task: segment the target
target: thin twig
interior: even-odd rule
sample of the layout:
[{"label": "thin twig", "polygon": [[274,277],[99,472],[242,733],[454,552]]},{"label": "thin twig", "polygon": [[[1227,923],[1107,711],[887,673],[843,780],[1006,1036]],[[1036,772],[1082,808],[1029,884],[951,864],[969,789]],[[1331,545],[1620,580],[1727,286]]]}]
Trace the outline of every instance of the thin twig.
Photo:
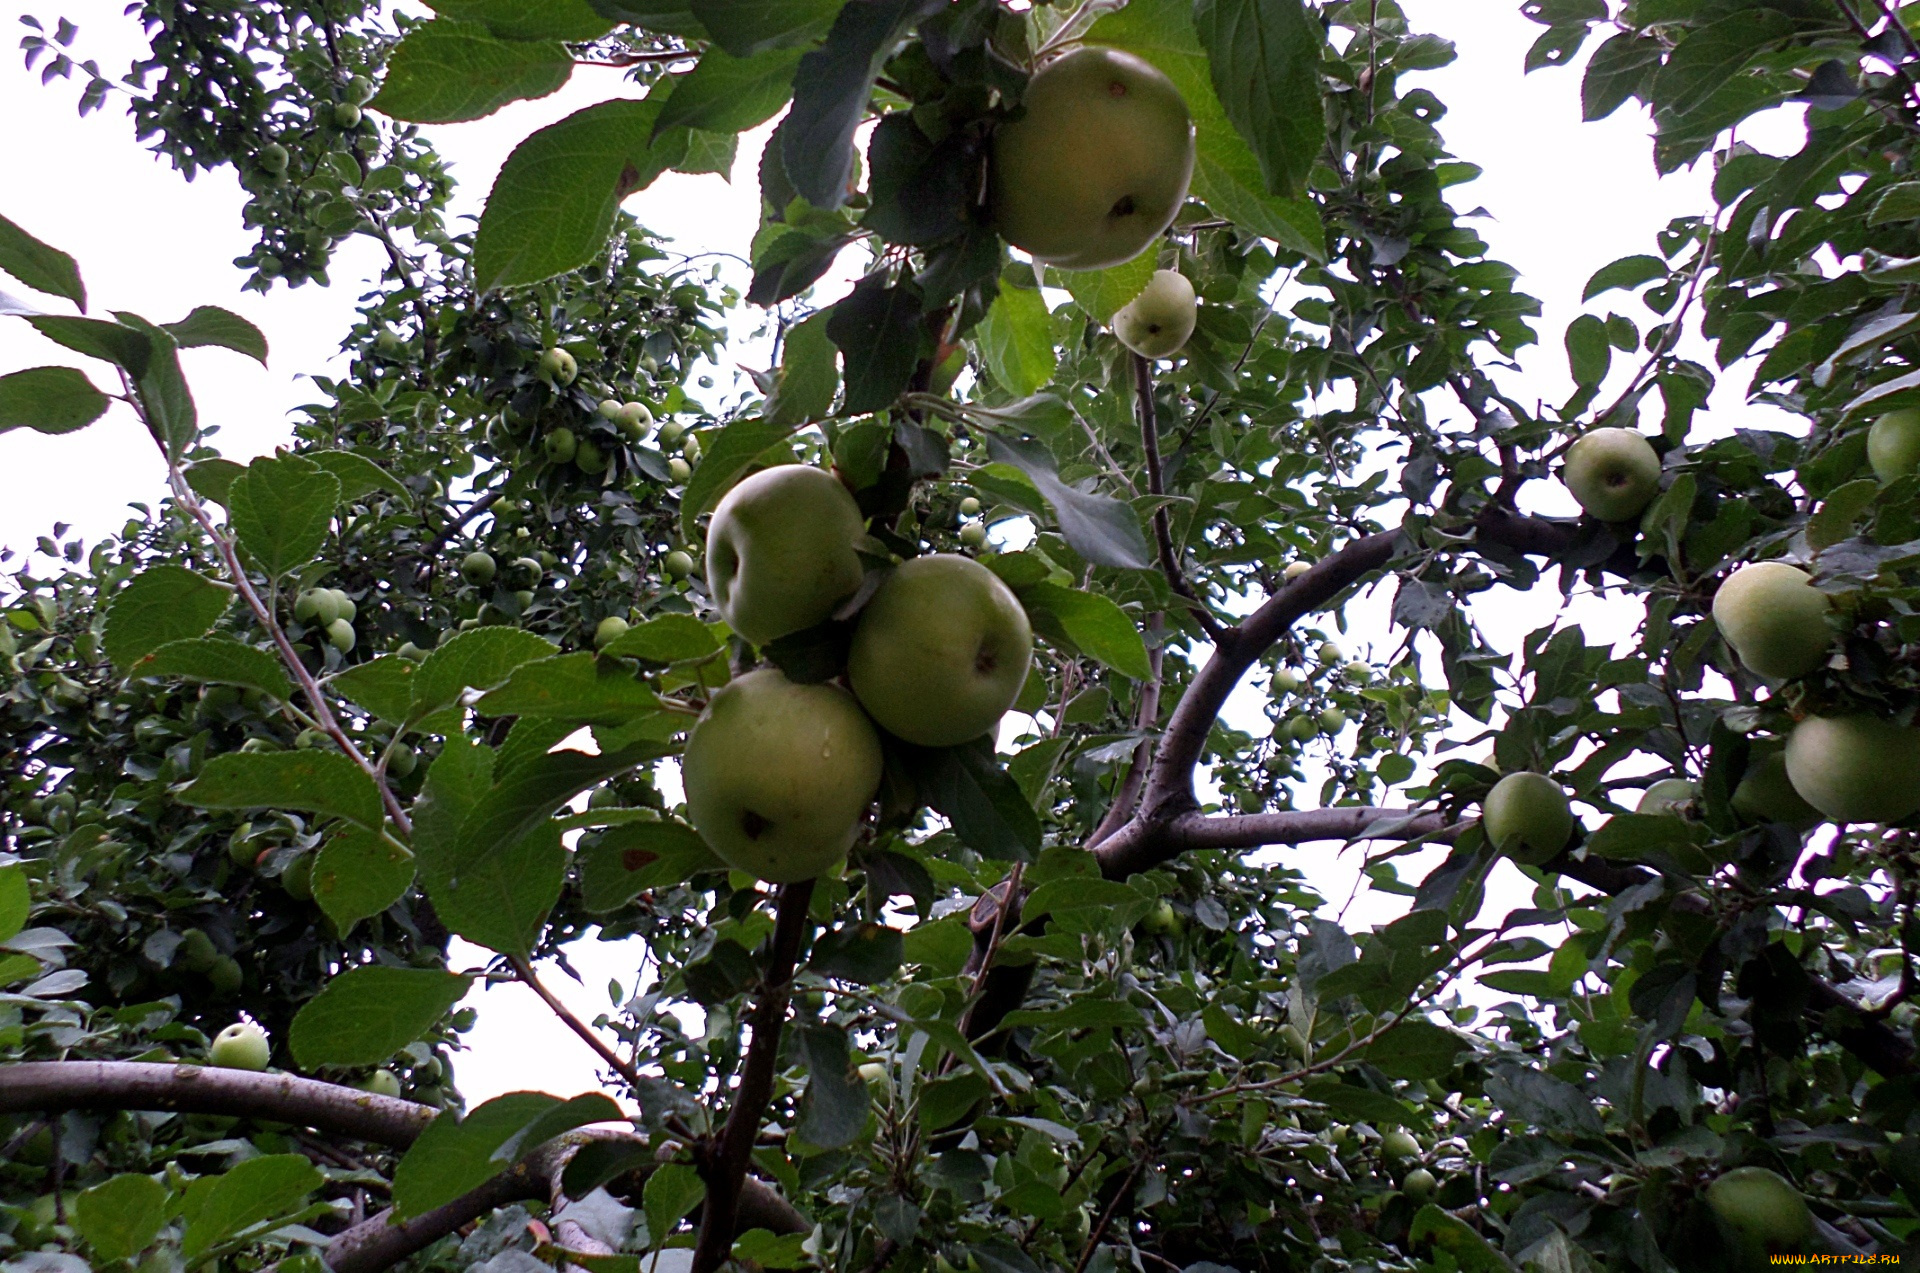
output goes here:
[{"label": "thin twig", "polygon": [[420,551],[423,560],[416,577],[416,584],[424,584],[433,572],[440,552],[467,523],[489,509],[504,496],[504,488],[491,491],[478,498],[437,533]]},{"label": "thin twig", "polygon": [[[1210,641],[1218,645],[1225,630],[1216,620],[1185,578],[1177,560],[1171,536],[1169,519],[1163,502],[1157,502],[1152,514],[1153,526],[1162,569],[1172,590],[1189,604],[1197,623]],[[1151,363],[1143,356],[1133,354],[1137,413],[1140,425],[1150,493],[1158,500],[1165,495],[1158,443],[1158,429],[1153,397],[1154,387]]]},{"label": "thin twig", "polygon": [[1073,1273],[1084,1273],[1121,1202],[1127,1197],[1138,1174],[1144,1164],[1144,1156],[1136,1156],[1120,1186],[1109,1200],[1090,1232],[1082,1251],[1074,1267]]},{"label": "thin twig", "polygon": [[521,956],[515,955],[508,958],[518,980],[530,988],[565,1025],[580,1038],[637,1093],[642,1084],[638,1071],[554,996],[541,982],[528,960]]}]

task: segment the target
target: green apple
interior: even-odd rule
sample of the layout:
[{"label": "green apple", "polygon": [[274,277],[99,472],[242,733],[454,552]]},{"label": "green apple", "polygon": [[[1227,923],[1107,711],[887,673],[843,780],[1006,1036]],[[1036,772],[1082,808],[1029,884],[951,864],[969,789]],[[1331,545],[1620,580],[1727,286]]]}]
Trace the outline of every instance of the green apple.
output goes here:
[{"label": "green apple", "polygon": [[1293,670],[1283,668],[1275,671],[1270,678],[1270,686],[1273,693],[1278,694],[1296,693],[1303,683],[1301,676]]},{"label": "green apple", "polygon": [[1417,1158],[1421,1153],[1419,1143],[1411,1134],[1403,1129],[1396,1128],[1384,1134],[1381,1139],[1380,1146],[1382,1155],[1387,1159],[1396,1161]]},{"label": "green apple", "polygon": [[217,958],[207,973],[208,980],[215,993],[222,996],[237,994],[243,988],[245,977],[241,965],[229,955]]},{"label": "green apple", "polygon": [[335,649],[342,653],[349,653],[354,649],[356,641],[356,633],[350,622],[345,619],[336,619],[327,626],[328,639]]},{"label": "green apple", "polygon": [[1735,814],[1750,822],[1778,822],[1804,832],[1824,820],[1820,812],[1807,802],[1794,787],[1787,773],[1784,743],[1763,740],[1752,745],[1746,768],[1729,801]]},{"label": "green apple", "polygon": [[1497,782],[1483,802],[1483,825],[1489,842],[1519,862],[1535,866],[1552,858],[1564,849],[1573,831],[1574,821],[1565,789],[1546,775],[1524,771],[1507,775]]},{"label": "green apple", "polygon": [[832,685],[794,685],[778,669],[764,668],[738,677],[716,693],[689,735],[681,768],[690,820],[712,850],[730,866],[776,884],[812,878],[831,868],[852,846],[862,816],[878,791],[883,762],[878,736],[852,696]]},{"label": "green apple", "polygon": [[838,605],[858,589],[865,571],[853,545],[865,532],[864,519],[851,494],[830,472],[809,466],[794,464],[765,469],[738,482],[720,501],[710,521],[706,550],[708,591],[724,619],[740,635],[757,646],[828,620]]},{"label": "green apple", "polygon": [[572,385],[578,373],[577,361],[569,351],[557,347],[544,350],[538,365],[538,376],[561,387]]},{"label": "green apple", "polygon": [[607,457],[597,444],[590,439],[580,439],[577,444],[573,460],[574,464],[584,473],[595,475],[605,472],[608,466]]},{"label": "green apple", "polygon": [[[301,623],[319,623],[321,627],[333,619],[331,598],[325,595],[324,590],[311,588],[302,591],[297,595],[293,610],[294,618]],[[326,617],[322,620],[323,606]]]},{"label": "green apple", "polygon": [[278,176],[284,175],[290,167],[290,153],[284,145],[276,142],[268,144],[258,152],[257,160],[261,169],[271,175]]},{"label": "green apple", "polygon": [[351,623],[357,619],[357,606],[343,590],[337,589],[327,589],[333,600],[335,618]]},{"label": "green apple", "polygon": [[1316,652],[1316,656],[1321,665],[1331,667],[1341,662],[1344,658],[1344,654],[1339,645],[1331,641],[1321,643]]},{"label": "green apple", "polygon": [[1742,567],[1721,584],[1713,599],[1712,612],[1716,627],[1748,668],[1768,680],[1785,680],[1806,675],[1825,664],[1835,635],[1826,619],[1831,607],[1827,596],[1813,587],[1807,572],[1783,562],[1763,562]]},{"label": "green apple", "polygon": [[961,515],[965,517],[976,517],[981,511],[981,504],[978,498],[971,496],[966,496],[960,500],[958,508]]},{"label": "green apple", "polygon": [[375,96],[376,90],[375,85],[368,77],[356,75],[349,80],[345,93],[346,99],[358,105],[363,105],[371,100]]},{"label": "green apple", "polygon": [[1836,822],[1896,823],[1920,810],[1920,729],[1865,715],[1832,718],[1809,717],[1796,726],[1785,749],[1786,770],[1795,790],[1813,807]]},{"label": "green apple", "polygon": [[402,1094],[402,1084],[400,1078],[391,1070],[383,1068],[375,1071],[361,1084],[362,1090],[380,1096],[398,1099]]},{"label": "green apple", "polygon": [[312,882],[314,853],[302,852],[284,867],[279,879],[282,890],[297,901],[311,901],[313,896]]},{"label": "green apple", "polygon": [[683,550],[676,549],[667,553],[662,560],[662,567],[669,578],[675,581],[683,580],[692,574],[695,565],[690,554]]},{"label": "green apple", "polygon": [[1698,796],[1697,787],[1692,781],[1680,778],[1660,779],[1647,787],[1637,805],[1635,812],[1652,815],[1681,815],[1686,807]]},{"label": "green apple", "polygon": [[670,481],[675,484],[684,484],[692,477],[692,466],[684,459],[677,456],[669,459],[668,466]]},{"label": "green apple", "polygon": [[1160,269],[1156,271],[1143,291],[1114,315],[1112,325],[1116,338],[1129,350],[1148,359],[1168,358],[1177,353],[1192,335],[1197,319],[1197,306],[1194,288],[1184,275],[1175,270]]},{"label": "green apple", "polygon": [[953,746],[986,734],[1018,697],[1031,663],[1032,635],[1028,618],[1010,588],[993,572],[972,559],[945,553],[914,558],[898,567],[861,612],[848,657],[848,680],[861,704],[884,729],[910,742],[931,747]]},{"label": "green apple", "polygon": [[974,521],[966,524],[960,529],[958,537],[962,543],[968,547],[976,549],[983,547],[988,542],[988,528],[982,522]]},{"label": "green apple", "polygon": [[387,772],[394,777],[404,778],[413,773],[418,763],[418,754],[411,745],[401,743],[393,747],[388,757]]},{"label": "green apple", "polygon": [[508,568],[512,582],[520,588],[529,589],[536,587],[540,582],[544,574],[544,568],[538,559],[522,556],[511,561]]},{"label": "green apple", "polygon": [[1814,1235],[1814,1221],[1804,1198],[1790,1182],[1766,1168],[1747,1166],[1727,1171],[1714,1180],[1705,1191],[1707,1203],[1725,1232],[1735,1243],[1741,1266],[1765,1267],[1771,1254],[1785,1254],[1807,1244]]},{"label": "green apple", "polygon": [[197,927],[186,930],[182,935],[182,940],[176,952],[176,961],[191,972],[207,972],[220,955],[207,932]]},{"label": "green apple", "polygon": [[419,662],[425,659],[427,652],[411,641],[405,641],[396,652],[399,658],[412,662]]},{"label": "green apple", "polygon": [[1869,461],[1876,475],[1884,482],[1893,482],[1901,477],[1920,472],[1920,408],[1903,408],[1880,417],[1869,430],[1867,448]]},{"label": "green apple", "polygon": [[222,1029],[213,1040],[209,1052],[210,1062],[217,1067],[263,1072],[268,1066],[270,1058],[270,1044],[266,1032],[257,1025],[249,1022],[239,1022]]},{"label": "green apple", "polygon": [[1169,226],[1185,200],[1195,158],[1194,131],[1187,104],[1170,79],[1140,57],[1116,49],[1083,45],[1048,62],[1028,81],[1020,116],[997,127],[993,137],[989,169],[991,212],[1000,235],[1044,263],[1076,271],[1108,268],[1134,259]]},{"label": "green apple", "polygon": [[462,577],[470,584],[477,586],[483,586],[493,582],[497,572],[496,560],[486,551],[476,551],[468,554],[462,559],[459,569]]},{"label": "green apple", "polygon": [[1423,1167],[1416,1167],[1405,1175],[1401,1183],[1401,1191],[1414,1203],[1424,1203],[1433,1196],[1437,1188],[1437,1181],[1432,1172]]},{"label": "green apple", "polygon": [[1342,669],[1343,674],[1352,682],[1363,683],[1371,679],[1372,669],[1370,664],[1356,660],[1345,664]]},{"label": "green apple", "polygon": [[1141,931],[1151,935],[1173,935],[1179,933],[1184,926],[1182,918],[1167,899],[1161,898],[1154,907],[1140,922]]},{"label": "green apple", "polygon": [[1305,560],[1296,560],[1289,563],[1283,571],[1283,579],[1289,582],[1298,578],[1309,572],[1313,567],[1313,563]]},{"label": "green apple", "polygon": [[621,408],[616,423],[623,435],[633,442],[643,440],[651,430],[653,423],[653,416],[646,404],[637,401],[625,403]]},{"label": "green apple", "polygon": [[1573,443],[1566,454],[1563,480],[1583,510],[1603,522],[1626,522],[1639,516],[1658,494],[1662,462],[1648,440],[1635,430],[1608,427],[1591,430]]},{"label": "green apple", "polygon": [[363,118],[363,112],[358,104],[350,102],[339,102],[333,108],[333,120],[336,126],[343,130],[353,130],[358,128]]},{"label": "green apple", "polygon": [[1347,718],[1344,712],[1336,707],[1329,707],[1322,710],[1317,716],[1316,720],[1321,730],[1329,735],[1339,733],[1347,725]]},{"label": "green apple", "polygon": [[601,419],[613,423],[619,420],[623,404],[617,399],[602,399],[597,406],[597,412]]},{"label": "green apple", "polygon": [[1289,719],[1284,728],[1285,736],[1297,742],[1304,742],[1315,737],[1319,732],[1319,727],[1313,717],[1306,715],[1296,715]]},{"label": "green apple", "polygon": [[575,433],[570,428],[562,427],[549,432],[543,440],[543,451],[546,458],[557,465],[571,462],[575,457],[579,445]]},{"label": "green apple", "polygon": [[599,621],[594,633],[593,642],[595,649],[602,649],[625,634],[629,629],[628,621],[619,616],[608,616]]}]

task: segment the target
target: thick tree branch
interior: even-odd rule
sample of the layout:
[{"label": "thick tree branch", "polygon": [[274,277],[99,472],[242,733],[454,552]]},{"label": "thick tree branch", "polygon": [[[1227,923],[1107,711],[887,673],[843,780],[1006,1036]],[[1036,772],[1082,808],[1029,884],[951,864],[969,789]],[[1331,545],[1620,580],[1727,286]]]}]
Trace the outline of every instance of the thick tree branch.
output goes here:
[{"label": "thick tree branch", "polygon": [[[1161,567],[1173,592],[1187,602],[1196,622],[1211,641],[1218,641],[1223,629],[1191,586],[1180,567],[1164,503],[1157,503],[1152,514],[1152,523]],[[1151,362],[1142,355],[1133,354],[1137,418],[1140,426],[1150,494],[1155,497],[1165,496],[1165,487],[1160,456]]]},{"label": "thick tree branch", "polygon": [[428,1106],[364,1092],[359,1089],[287,1075],[177,1064],[106,1061],[23,1062],[0,1067],[0,1113],[66,1109],[131,1109],[239,1116],[294,1124],[335,1135],[399,1147],[409,1146],[438,1112]]},{"label": "thick tree branch", "polygon": [[1154,612],[1147,628],[1154,642],[1148,651],[1150,679],[1140,687],[1134,726],[1143,736],[1135,749],[1107,812],[1088,840],[1087,848],[1095,848],[1123,826],[1131,818],[1152,761],[1161,700],[1164,618],[1160,612]]},{"label": "thick tree branch", "polygon": [[1321,841],[1348,841],[1371,838],[1405,840],[1428,838],[1449,842],[1460,828],[1440,814],[1424,814],[1414,810],[1365,807],[1339,807],[1315,810],[1211,816],[1189,811],[1162,823],[1132,822],[1094,851],[1104,876],[1117,880],[1153,868],[1189,851],[1299,844]]},{"label": "thick tree branch", "polygon": [[736,1213],[752,1151],[772,1095],[778,1062],[779,1041],[788,1010],[793,972],[809,926],[808,912],[814,881],[808,880],[782,886],[760,997],[750,1017],[752,1035],[729,1116],[717,1145],[710,1146],[700,1172],[708,1188],[691,1273],[713,1273],[729,1260],[736,1227]]}]

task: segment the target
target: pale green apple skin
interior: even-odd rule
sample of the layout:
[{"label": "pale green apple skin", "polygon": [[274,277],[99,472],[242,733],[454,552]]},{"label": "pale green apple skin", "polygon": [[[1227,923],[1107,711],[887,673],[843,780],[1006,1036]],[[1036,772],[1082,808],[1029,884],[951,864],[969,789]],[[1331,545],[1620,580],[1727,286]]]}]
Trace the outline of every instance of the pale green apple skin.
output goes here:
[{"label": "pale green apple skin", "polygon": [[722,498],[710,522],[706,550],[708,591],[729,626],[757,646],[826,621],[840,603],[858,589],[865,571],[853,545],[866,529],[854,498],[837,479],[824,470],[796,464],[768,468],[741,481]]},{"label": "pale green apple skin", "polygon": [[1748,766],[1729,800],[1733,811],[1742,818],[1755,823],[1778,822],[1804,832],[1824,820],[1823,815],[1805,800],[1794,787],[1787,771],[1784,745],[1773,740],[1754,744],[1749,756]]},{"label": "pale green apple skin", "polygon": [[1032,635],[1029,620],[1015,595],[990,569],[967,557],[939,554],[915,558],[899,566],[862,611],[849,654],[848,679],[861,704],[885,730],[909,742],[932,747],[953,746],[978,737],[990,730],[1019,696],[1031,663]]},{"label": "pale green apple skin", "polygon": [[1768,1169],[1750,1166],[1736,1168],[1720,1175],[1706,1189],[1706,1199],[1713,1214],[1741,1249],[1739,1263],[1747,1267],[1766,1267],[1768,1255],[1793,1251],[1811,1241],[1814,1231],[1813,1220],[1804,1198],[1790,1182]]},{"label": "pale green apple skin", "polygon": [[1149,359],[1170,358],[1184,347],[1194,330],[1197,319],[1197,299],[1191,282],[1177,270],[1158,270],[1143,291],[1113,316],[1113,330],[1120,343],[1133,352]]},{"label": "pale green apple skin", "polygon": [[1601,428],[1590,431],[1574,442],[1567,452],[1563,481],[1583,509],[1600,521],[1615,523],[1630,521],[1641,514],[1658,493],[1662,462],[1647,439],[1636,431],[1620,428]]},{"label": "pale green apple skin", "polygon": [[1194,130],[1187,105],[1172,81],[1143,59],[1116,49],[1084,45],[1049,62],[1033,76],[1023,97],[1024,115],[995,129],[989,172],[992,215],[1001,236],[1046,264],[1073,270],[1105,269],[1133,259],[1169,227],[1186,197],[1195,157]]},{"label": "pale green apple skin", "polygon": [[1670,778],[1656,781],[1645,790],[1636,808],[1637,813],[1653,815],[1680,815],[1686,806],[1695,799],[1698,793],[1695,784],[1687,779]]},{"label": "pale green apple skin", "polygon": [[1869,430],[1867,449],[1870,464],[1879,480],[1889,483],[1920,471],[1920,408],[1903,408],[1880,417]]},{"label": "pale green apple skin", "polygon": [[1507,775],[1497,782],[1483,802],[1483,822],[1488,841],[1523,864],[1537,865],[1552,858],[1564,849],[1573,832],[1574,821],[1566,792],[1561,785],[1545,775],[1528,771]]},{"label": "pale green apple skin", "polygon": [[1920,729],[1871,716],[1859,715],[1844,717],[1809,717],[1796,725],[1785,750],[1786,771],[1795,790],[1814,808],[1836,822],[1896,823],[1920,811]]},{"label": "pale green apple skin", "polygon": [[1764,562],[1745,566],[1728,578],[1716,592],[1711,610],[1716,625],[1746,667],[1768,680],[1787,680],[1806,675],[1825,663],[1835,635],[1826,618],[1831,606],[1827,597],[1812,586],[1809,574],[1784,562]]},{"label": "pale green apple skin", "polygon": [[681,769],[691,821],[713,852],[730,866],[775,884],[817,877],[838,862],[852,846],[862,816],[877,792],[883,766],[879,737],[850,694],[832,685],[798,685],[771,667],[741,675],[717,692],[689,735]]},{"label": "pale green apple skin", "polygon": [[267,1034],[257,1025],[241,1021],[222,1029],[215,1037],[209,1049],[209,1058],[214,1067],[238,1069],[257,1072],[267,1070],[270,1058],[270,1046]]}]

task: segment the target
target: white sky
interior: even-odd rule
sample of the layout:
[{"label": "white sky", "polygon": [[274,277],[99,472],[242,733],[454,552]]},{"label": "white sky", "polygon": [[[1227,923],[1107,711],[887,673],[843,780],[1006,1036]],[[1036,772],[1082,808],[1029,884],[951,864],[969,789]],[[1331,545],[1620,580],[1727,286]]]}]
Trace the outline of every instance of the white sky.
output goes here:
[{"label": "white sky", "polygon": [[[290,439],[289,410],[315,396],[301,374],[324,371],[378,262],[370,246],[351,246],[336,257],[332,287],[244,294],[244,275],[230,263],[251,245],[240,224],[241,193],[230,174],[203,175],[190,186],[139,147],[115,102],[86,121],[75,116],[76,86],[44,87],[22,68],[11,41],[0,71],[0,118],[7,119],[0,212],[79,259],[95,310],[130,309],[154,321],[172,321],[199,304],[221,304],[250,318],[267,333],[274,351],[267,369],[222,350],[188,350],[183,357],[204,423],[221,426],[217,446],[243,461]],[[1580,309],[1579,293],[1595,269],[1623,255],[1653,251],[1654,234],[1673,217],[1710,211],[1704,170],[1655,180],[1647,115],[1635,107],[1595,125],[1579,122],[1578,68],[1521,75],[1523,54],[1542,29],[1519,16],[1517,0],[1401,0],[1419,29],[1436,30],[1459,45],[1459,62],[1410,81],[1430,87],[1450,109],[1440,127],[1454,153],[1486,169],[1479,182],[1451,191],[1456,208],[1488,208],[1492,219],[1471,222],[1500,258],[1521,270],[1521,288],[1544,300],[1543,344],[1527,350],[1502,386],[1523,403],[1563,401],[1572,388],[1558,334]],[[0,435],[0,544],[24,552],[57,520],[93,539],[118,527],[130,501],[158,499],[164,472],[144,432],[122,411],[80,434],[51,439],[22,430]],[[471,1101],[524,1086],[568,1094],[597,1086],[592,1056],[518,986],[475,995],[483,1011],[458,1075]],[[683,252],[744,252],[755,226],[758,154],[764,131],[743,139],[735,181],[669,174],[625,206]],[[618,72],[581,67],[566,90],[543,101],[513,105],[487,121],[428,130],[459,181],[455,212],[475,214],[500,165],[519,138],[586,105],[623,92]],[[82,28],[74,51],[118,75],[141,48],[118,0],[69,0],[59,8]],[[588,1019],[605,1009],[608,978],[633,991],[634,954],[584,942],[573,953],[585,985],[549,970],[548,982]],[[1303,870],[1337,906],[1352,885],[1355,855],[1317,846],[1278,855]],[[0,373],[78,359],[17,322],[0,323]],[[1553,588],[1522,598],[1502,589],[1496,633],[1517,636],[1551,619],[1560,602]],[[1579,601],[1571,612],[1595,640],[1624,638],[1634,629],[1638,606]],[[1784,108],[1745,129],[1743,139],[1777,154],[1797,149],[1802,131],[1798,108]],[[1383,600],[1356,608],[1361,625],[1345,645],[1390,651]],[[1740,401],[1744,375],[1709,404],[1716,433],[1760,414]],[[1535,482],[1526,489],[1530,511],[1560,514],[1577,511],[1556,484]],[[1490,913],[1524,903],[1526,881],[1505,865]],[[1347,915],[1350,928],[1392,917],[1400,903],[1366,898]],[[1228,714],[1242,728],[1261,719],[1257,696],[1242,694]],[[1610,302],[1645,328],[1649,317],[1616,291],[1590,310],[1604,317]],[[1612,390],[1631,373],[1616,357]]]}]

